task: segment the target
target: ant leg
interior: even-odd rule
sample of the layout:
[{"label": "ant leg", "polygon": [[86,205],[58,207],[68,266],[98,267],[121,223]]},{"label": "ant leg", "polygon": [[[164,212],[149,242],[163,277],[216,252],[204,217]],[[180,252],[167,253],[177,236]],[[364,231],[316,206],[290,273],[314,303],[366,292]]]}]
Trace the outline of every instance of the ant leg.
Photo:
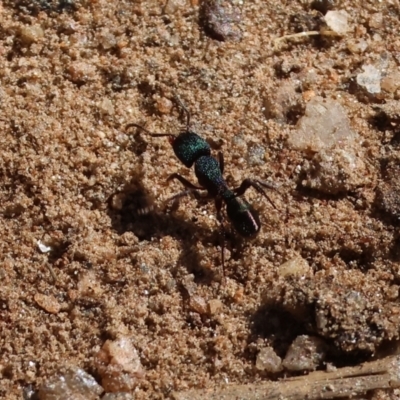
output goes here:
[{"label": "ant leg", "polygon": [[197,186],[193,184],[189,181],[180,175],[176,173],[172,173],[167,179],[167,183],[168,182],[172,180],[177,180],[181,182],[184,187],[190,191],[191,190],[206,190],[205,188],[198,186]]},{"label": "ant leg", "polygon": [[218,158],[221,174],[223,174],[224,170],[224,159],[223,154],[222,152],[218,152]]},{"label": "ant leg", "polygon": [[244,194],[248,188],[252,187],[255,189],[267,199],[273,207],[274,209],[278,211],[277,207],[275,205],[266,193],[262,187],[263,187],[276,190],[275,186],[271,184],[257,180],[245,179],[242,183],[238,188],[234,189],[234,192],[236,196],[240,196]]},{"label": "ant leg", "polygon": [[223,216],[221,211],[222,207],[222,198],[218,196],[215,199],[215,203],[217,214],[217,220],[219,221],[220,225],[220,234],[221,256],[221,260],[223,275],[223,276],[224,281],[226,276],[225,271],[225,256],[224,252],[225,248],[225,230],[223,222]]},{"label": "ant leg", "polygon": [[193,192],[200,190],[206,190],[203,188],[195,185],[180,175],[176,173],[174,173],[168,177],[167,182],[168,182],[175,179],[180,181],[182,184],[186,189],[172,196],[165,201],[167,204],[171,202],[175,202],[179,200],[181,198]]}]

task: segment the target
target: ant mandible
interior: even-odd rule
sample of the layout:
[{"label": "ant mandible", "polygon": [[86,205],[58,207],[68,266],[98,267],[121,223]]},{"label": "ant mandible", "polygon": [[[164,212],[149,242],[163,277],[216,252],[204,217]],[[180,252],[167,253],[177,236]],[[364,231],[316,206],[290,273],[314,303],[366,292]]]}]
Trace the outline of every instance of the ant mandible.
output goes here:
[{"label": "ant mandible", "polygon": [[209,197],[214,199],[222,238],[221,249],[221,259],[224,277],[225,275],[225,259],[224,255],[225,243],[225,232],[223,221],[222,207],[225,203],[228,218],[235,229],[242,237],[251,238],[257,235],[261,228],[261,224],[258,212],[241,196],[252,186],[269,201],[273,208],[277,209],[272,201],[262,188],[276,189],[273,185],[258,180],[244,179],[240,186],[232,190],[228,186],[223,177],[224,167],[224,160],[222,152],[218,152],[218,160],[211,156],[211,149],[209,144],[197,134],[190,130],[190,113],[179,98],[175,95],[175,99],[186,115],[186,129],[178,134],[166,133],[152,133],[139,124],[133,123],[128,124],[126,128],[135,127],[154,137],[168,137],[176,156],[188,169],[194,165],[194,171],[200,186],[195,185],[177,173],[171,174],[166,181],[177,180],[184,186],[186,190],[168,199],[168,201],[174,200],[193,191],[207,190]]}]

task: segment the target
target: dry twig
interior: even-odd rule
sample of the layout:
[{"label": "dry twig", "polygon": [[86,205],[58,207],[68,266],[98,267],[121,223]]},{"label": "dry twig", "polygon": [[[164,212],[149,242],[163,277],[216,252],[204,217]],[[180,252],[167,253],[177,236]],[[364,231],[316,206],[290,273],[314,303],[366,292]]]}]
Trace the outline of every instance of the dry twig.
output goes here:
[{"label": "dry twig", "polygon": [[251,400],[276,400],[280,399],[291,400],[307,400],[330,399],[359,395],[375,389],[391,389],[400,387],[400,356],[392,356],[376,361],[368,362],[356,367],[346,367],[329,372],[317,371],[304,376],[286,379],[276,382],[271,382],[243,385],[228,385],[213,389],[207,389],[191,390],[173,394],[174,400],[198,400],[203,399],[214,400],[238,400],[242,399]]}]

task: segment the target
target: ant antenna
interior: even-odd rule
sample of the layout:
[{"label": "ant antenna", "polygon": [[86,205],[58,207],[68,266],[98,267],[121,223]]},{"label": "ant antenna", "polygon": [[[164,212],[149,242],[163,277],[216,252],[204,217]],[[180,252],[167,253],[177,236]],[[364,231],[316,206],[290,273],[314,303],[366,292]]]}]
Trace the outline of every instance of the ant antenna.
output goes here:
[{"label": "ant antenna", "polygon": [[174,95],[174,98],[175,100],[180,106],[184,112],[186,116],[186,131],[189,131],[190,122],[191,116],[189,111],[178,96],[179,95]]},{"label": "ant antenna", "polygon": [[143,131],[147,134],[151,136],[158,137],[169,137],[176,138],[176,135],[168,133],[153,133],[147,130],[147,129],[140,125],[135,123],[130,123],[124,128],[128,129],[133,126],[134,127],[138,128]]},{"label": "ant antenna", "polygon": [[[147,129],[140,125],[135,123],[128,123],[130,124],[126,125],[125,129],[129,129],[131,127],[135,127],[143,131],[147,134],[154,137],[167,137],[174,138],[178,137],[174,134],[168,133],[154,133],[147,130]],[[179,95],[174,95],[175,100],[182,109],[184,112],[186,116],[186,131],[189,131],[190,122],[191,118],[191,115],[189,111],[178,96]]]}]

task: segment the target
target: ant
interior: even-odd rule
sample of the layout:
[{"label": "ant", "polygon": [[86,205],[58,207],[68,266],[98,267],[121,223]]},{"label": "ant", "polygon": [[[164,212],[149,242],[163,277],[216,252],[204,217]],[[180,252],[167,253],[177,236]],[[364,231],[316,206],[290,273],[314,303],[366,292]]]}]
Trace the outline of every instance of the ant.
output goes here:
[{"label": "ant", "polygon": [[178,199],[192,192],[196,192],[200,190],[207,190],[209,197],[214,199],[222,238],[221,251],[221,259],[224,277],[225,275],[225,259],[224,255],[225,243],[225,232],[223,221],[222,207],[225,203],[228,218],[235,229],[242,237],[251,238],[257,235],[261,228],[261,224],[258,212],[241,196],[251,187],[264,196],[277,211],[277,208],[262,188],[276,189],[273,185],[258,180],[244,179],[240,186],[232,190],[228,186],[223,177],[224,167],[224,160],[222,152],[218,152],[218,160],[211,156],[211,147],[204,139],[190,129],[190,123],[191,117],[190,113],[179,98],[175,95],[175,99],[186,115],[186,125],[185,130],[176,135],[171,133],[152,133],[139,124],[133,123],[128,124],[126,128],[135,127],[154,137],[168,137],[176,156],[188,169],[194,165],[194,171],[200,186],[195,185],[177,173],[172,173],[166,181],[177,180],[187,189],[168,199],[167,202]]}]

